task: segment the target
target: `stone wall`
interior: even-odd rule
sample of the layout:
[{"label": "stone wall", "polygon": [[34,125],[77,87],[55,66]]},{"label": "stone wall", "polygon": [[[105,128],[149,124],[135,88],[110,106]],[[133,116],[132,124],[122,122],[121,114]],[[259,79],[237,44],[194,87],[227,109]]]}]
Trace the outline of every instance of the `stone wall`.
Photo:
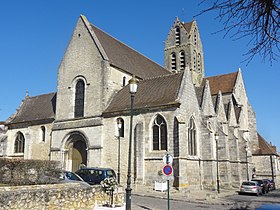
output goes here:
[{"label": "stone wall", "polygon": [[23,209],[31,209],[35,210],[50,209],[94,209],[95,201],[95,189],[90,186],[77,183],[63,183],[65,184],[43,185],[15,186],[3,187],[0,188],[0,209],[4,210],[7,209],[11,210],[14,209],[20,210]]},{"label": "stone wall", "polygon": [[[68,182],[68,183],[41,185],[15,186],[0,186],[0,210],[14,210],[12,209],[20,210],[32,209],[33,210],[74,210],[78,209],[89,210],[94,210],[96,206],[101,206],[106,205],[111,203],[112,196],[108,195],[98,186],[91,186],[85,183]],[[116,206],[124,206],[124,195],[125,193],[122,187],[118,187],[114,192],[113,196],[113,200],[112,204]]]}]

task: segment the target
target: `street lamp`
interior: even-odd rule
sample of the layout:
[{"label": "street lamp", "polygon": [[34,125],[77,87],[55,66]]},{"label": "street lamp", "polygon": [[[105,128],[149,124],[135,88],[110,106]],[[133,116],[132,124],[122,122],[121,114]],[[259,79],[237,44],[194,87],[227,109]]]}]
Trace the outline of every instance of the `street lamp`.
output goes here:
[{"label": "street lamp", "polygon": [[216,164],[217,174],[217,192],[220,193],[220,187],[219,172],[219,165],[218,160],[219,162],[218,157],[218,143],[219,135],[216,131],[215,135],[216,147],[216,162],[217,166]]},{"label": "street lamp", "polygon": [[119,118],[117,119],[118,133],[118,165],[117,180],[120,185],[120,140],[121,134],[122,122],[121,118]]},{"label": "street lamp", "polygon": [[246,167],[247,181],[249,181],[249,176],[248,163],[248,146],[247,145],[243,148],[245,148],[245,153],[246,157],[245,155],[246,159]]},{"label": "street lamp", "polygon": [[131,97],[131,101],[130,118],[130,127],[129,142],[128,161],[128,166],[127,179],[126,198],[126,210],[131,210],[131,189],[132,191],[130,184],[131,186],[131,156],[132,138],[132,134],[133,116],[133,112],[134,98],[137,91],[137,86],[138,80],[137,80],[134,75],[129,81],[129,88]]}]

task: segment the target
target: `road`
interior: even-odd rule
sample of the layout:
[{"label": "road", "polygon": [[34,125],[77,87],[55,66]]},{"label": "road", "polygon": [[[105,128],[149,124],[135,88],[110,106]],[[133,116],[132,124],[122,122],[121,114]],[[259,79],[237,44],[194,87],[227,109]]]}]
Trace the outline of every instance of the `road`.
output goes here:
[{"label": "road", "polygon": [[[136,195],[132,195],[133,204],[132,209],[135,210],[163,210],[168,209],[167,199],[140,196]],[[192,203],[184,201],[172,200],[170,202],[170,210],[203,210],[211,208],[211,209],[216,210],[224,210],[225,208],[224,206],[220,205],[213,205],[198,203]]]},{"label": "road", "polygon": [[[226,200],[232,203],[232,205],[226,205],[218,204],[214,205],[203,203],[188,202],[184,201],[174,200],[170,200],[170,210],[204,210],[208,209],[217,210],[224,210],[228,209],[232,210],[243,209],[254,209],[264,204],[274,204],[279,205],[280,210],[280,190],[276,190],[262,196],[242,195],[233,195],[226,197]],[[168,203],[166,199],[133,195],[132,200],[133,210],[167,210]],[[279,208],[274,208],[277,209]]]}]

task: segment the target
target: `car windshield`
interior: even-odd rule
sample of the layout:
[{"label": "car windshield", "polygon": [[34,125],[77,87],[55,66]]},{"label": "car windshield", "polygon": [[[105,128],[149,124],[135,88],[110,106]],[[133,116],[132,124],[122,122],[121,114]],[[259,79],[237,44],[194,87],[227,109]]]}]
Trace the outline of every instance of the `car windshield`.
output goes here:
[{"label": "car windshield", "polygon": [[81,181],[81,179],[75,174],[71,172],[65,172],[65,177],[68,179],[77,181]]},{"label": "car windshield", "polygon": [[115,175],[114,171],[110,170],[107,171],[107,176],[111,177],[115,177]]},{"label": "car windshield", "polygon": [[257,184],[253,182],[243,182],[242,185],[247,186],[255,186]]}]

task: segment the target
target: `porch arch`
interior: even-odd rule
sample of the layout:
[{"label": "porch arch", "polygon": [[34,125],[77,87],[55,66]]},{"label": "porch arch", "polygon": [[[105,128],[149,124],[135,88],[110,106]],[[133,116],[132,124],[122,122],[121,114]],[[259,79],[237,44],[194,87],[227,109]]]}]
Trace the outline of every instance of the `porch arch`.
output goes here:
[{"label": "porch arch", "polygon": [[65,152],[63,158],[63,164],[65,169],[68,170],[76,172],[81,166],[87,166],[88,162],[88,141],[84,134],[80,132],[76,131],[77,132],[72,132],[67,135],[65,139],[64,150]]}]

